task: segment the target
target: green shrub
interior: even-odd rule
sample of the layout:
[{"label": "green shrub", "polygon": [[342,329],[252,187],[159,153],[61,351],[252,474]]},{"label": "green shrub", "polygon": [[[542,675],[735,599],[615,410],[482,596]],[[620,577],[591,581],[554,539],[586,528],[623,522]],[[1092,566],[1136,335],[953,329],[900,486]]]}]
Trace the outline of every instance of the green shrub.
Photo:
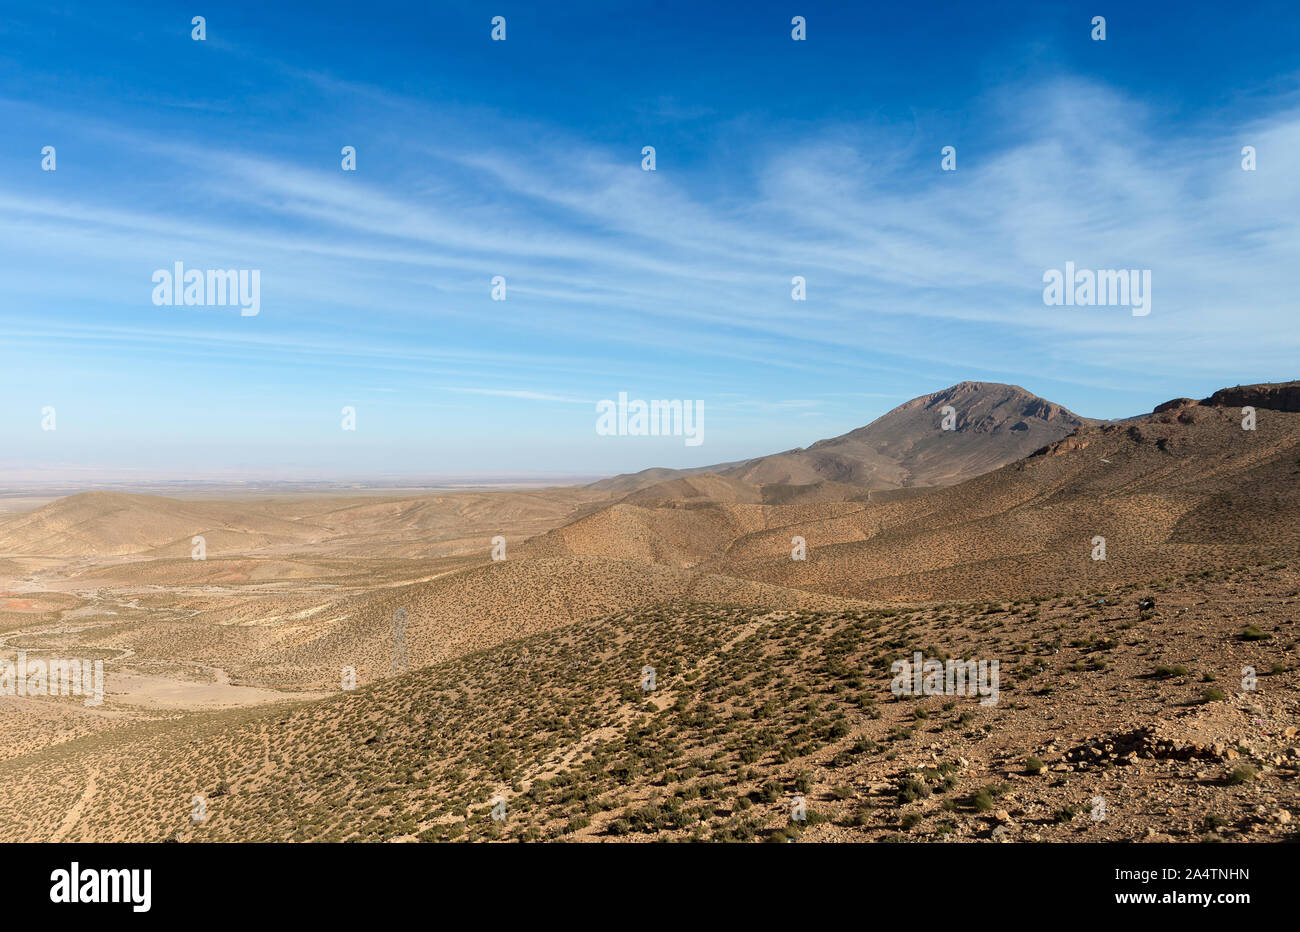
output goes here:
[{"label": "green shrub", "polygon": [[910,803],[920,799],[928,798],[932,792],[929,786],[922,781],[914,778],[909,778],[899,785],[898,796],[901,803]]},{"label": "green shrub", "polygon": [[1234,768],[1228,775],[1227,782],[1231,785],[1239,785],[1248,782],[1256,777],[1257,771],[1255,767],[1249,764],[1241,764]]}]

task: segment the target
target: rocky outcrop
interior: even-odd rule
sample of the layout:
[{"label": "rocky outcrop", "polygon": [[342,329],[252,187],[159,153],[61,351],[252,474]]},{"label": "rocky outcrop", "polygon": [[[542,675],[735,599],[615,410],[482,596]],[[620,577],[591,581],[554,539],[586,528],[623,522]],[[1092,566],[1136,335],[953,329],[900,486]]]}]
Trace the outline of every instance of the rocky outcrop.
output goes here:
[{"label": "rocky outcrop", "polygon": [[1207,406],[1236,407],[1251,406],[1257,408],[1290,412],[1300,412],[1300,380],[1280,383],[1268,383],[1221,389],[1200,403]]},{"label": "rocky outcrop", "polygon": [[1143,726],[1130,731],[1097,738],[1066,751],[1063,756],[1066,762],[1097,765],[1105,763],[1131,764],[1141,759],[1182,760],[1200,759],[1213,760],[1229,759],[1237,757],[1236,751],[1221,744],[1201,745],[1193,742],[1160,736],[1154,726]]}]

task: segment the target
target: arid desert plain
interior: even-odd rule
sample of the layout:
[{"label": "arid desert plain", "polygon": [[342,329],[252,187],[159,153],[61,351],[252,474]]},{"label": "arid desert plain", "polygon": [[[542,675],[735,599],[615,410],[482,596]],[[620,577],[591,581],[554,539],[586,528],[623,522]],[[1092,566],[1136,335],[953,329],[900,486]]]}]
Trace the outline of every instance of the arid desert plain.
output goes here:
[{"label": "arid desert plain", "polygon": [[[699,470],[654,469],[570,487],[184,496],[87,491],[36,504],[7,488],[0,520],[0,659],[102,661],[103,696],[23,694],[11,677],[0,703],[0,839],[7,841],[973,841],[1295,841],[1300,804],[1300,382],[1226,388],[1204,400],[1178,399],[1126,420],[1095,421],[1010,385],[969,382],[906,403],[868,426],[809,447]],[[997,661],[996,691],[915,690],[910,665],[919,653],[926,661]]]}]

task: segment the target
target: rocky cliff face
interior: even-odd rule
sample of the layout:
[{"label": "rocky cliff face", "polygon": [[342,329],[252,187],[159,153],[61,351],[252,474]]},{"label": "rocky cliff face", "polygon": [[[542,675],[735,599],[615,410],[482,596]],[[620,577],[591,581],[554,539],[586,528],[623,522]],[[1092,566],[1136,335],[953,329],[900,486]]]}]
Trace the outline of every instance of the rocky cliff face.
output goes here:
[{"label": "rocky cliff face", "polygon": [[1221,389],[1208,398],[1202,401],[1202,405],[1229,407],[1251,406],[1258,408],[1291,412],[1300,412],[1300,381],[1266,383]]}]

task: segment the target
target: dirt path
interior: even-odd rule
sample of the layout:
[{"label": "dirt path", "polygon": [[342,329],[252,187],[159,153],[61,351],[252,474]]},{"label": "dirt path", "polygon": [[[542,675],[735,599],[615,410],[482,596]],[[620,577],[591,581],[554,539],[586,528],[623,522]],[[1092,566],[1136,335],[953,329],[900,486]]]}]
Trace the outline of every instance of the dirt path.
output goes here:
[{"label": "dirt path", "polygon": [[91,769],[85,789],[75,804],[67,811],[61,824],[49,840],[53,843],[61,842],[76,825],[85,809],[96,794],[98,770]]}]

